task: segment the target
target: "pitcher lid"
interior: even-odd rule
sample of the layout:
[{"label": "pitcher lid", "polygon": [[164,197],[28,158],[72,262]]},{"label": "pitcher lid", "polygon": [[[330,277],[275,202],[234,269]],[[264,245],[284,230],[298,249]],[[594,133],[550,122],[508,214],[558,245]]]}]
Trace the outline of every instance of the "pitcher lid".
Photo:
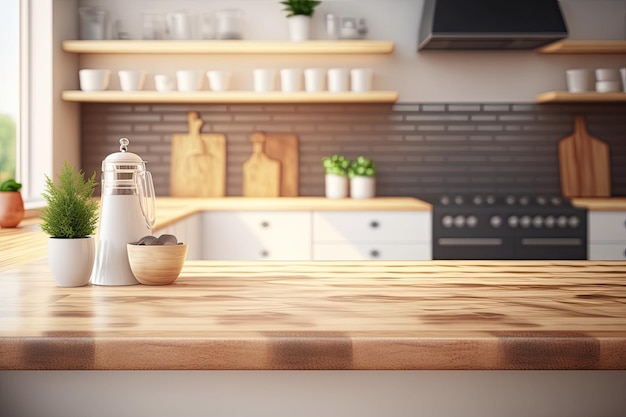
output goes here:
[{"label": "pitcher lid", "polygon": [[111,154],[106,157],[103,163],[126,163],[130,164],[137,163],[143,164],[144,162],[142,158],[136,154],[131,152],[127,152],[127,148],[130,141],[126,138],[122,138],[119,140],[120,146],[120,151]]}]

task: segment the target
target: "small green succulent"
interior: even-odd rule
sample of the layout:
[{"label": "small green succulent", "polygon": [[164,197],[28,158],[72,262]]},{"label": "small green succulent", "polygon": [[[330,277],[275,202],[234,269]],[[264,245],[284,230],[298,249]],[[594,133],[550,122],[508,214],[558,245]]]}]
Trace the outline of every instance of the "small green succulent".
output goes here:
[{"label": "small green succulent", "polygon": [[359,176],[374,177],[377,171],[374,163],[369,159],[360,155],[356,160],[352,161],[349,167],[348,172],[349,177]]},{"label": "small green succulent", "polygon": [[350,165],[350,160],[346,158],[342,155],[335,154],[330,157],[326,157],[322,159],[324,169],[326,174],[332,174],[342,176],[347,176]]},{"label": "small green succulent", "polygon": [[8,179],[0,184],[0,192],[16,192],[20,190],[22,186],[22,184],[17,182],[13,179],[11,178],[12,179]]},{"label": "small green succulent", "polygon": [[287,12],[287,18],[295,15],[302,15],[312,17],[314,13],[314,9],[321,3],[321,1],[313,0],[285,0],[280,2],[280,3],[286,7],[283,10]]}]

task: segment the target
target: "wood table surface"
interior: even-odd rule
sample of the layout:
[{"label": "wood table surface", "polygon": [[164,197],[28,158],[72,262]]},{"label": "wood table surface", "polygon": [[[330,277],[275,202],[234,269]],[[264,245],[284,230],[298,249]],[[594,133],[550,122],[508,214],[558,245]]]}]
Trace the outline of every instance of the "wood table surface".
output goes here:
[{"label": "wood table surface", "polygon": [[27,263],[5,266],[0,272],[0,369],[217,369],[290,369],[303,370],[326,369],[504,369],[626,369],[626,261],[542,261],[288,262],[273,261],[243,262],[188,261],[176,283],[166,286],[97,287],[62,288],[55,285],[44,258]]}]

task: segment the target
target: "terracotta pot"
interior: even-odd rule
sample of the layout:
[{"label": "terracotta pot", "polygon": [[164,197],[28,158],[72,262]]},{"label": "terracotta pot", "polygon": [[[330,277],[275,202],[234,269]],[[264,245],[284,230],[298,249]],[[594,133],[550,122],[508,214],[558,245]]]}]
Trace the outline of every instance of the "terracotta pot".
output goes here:
[{"label": "terracotta pot", "polygon": [[3,192],[0,192],[0,227],[7,228],[16,228],[24,217],[24,206],[21,194],[19,191],[7,191]]}]

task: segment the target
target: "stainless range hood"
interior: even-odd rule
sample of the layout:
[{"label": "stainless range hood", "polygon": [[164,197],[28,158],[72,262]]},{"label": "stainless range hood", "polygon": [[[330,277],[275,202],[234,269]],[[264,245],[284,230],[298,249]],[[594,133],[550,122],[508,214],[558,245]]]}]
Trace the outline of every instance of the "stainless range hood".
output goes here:
[{"label": "stainless range hood", "polygon": [[418,50],[493,50],[502,49],[515,50],[534,49],[541,46],[567,37],[567,27],[557,0],[424,0],[424,6],[419,34]]}]

